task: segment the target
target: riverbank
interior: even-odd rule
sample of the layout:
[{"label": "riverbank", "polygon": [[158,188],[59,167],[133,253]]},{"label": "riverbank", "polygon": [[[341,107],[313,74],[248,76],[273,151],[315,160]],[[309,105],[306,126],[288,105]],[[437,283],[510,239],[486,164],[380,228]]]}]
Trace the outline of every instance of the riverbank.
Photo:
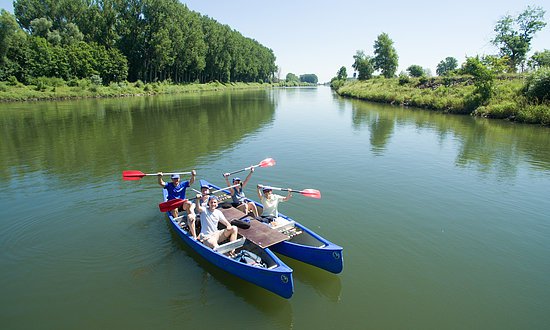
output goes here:
[{"label": "riverbank", "polygon": [[0,102],[34,101],[39,100],[49,100],[70,99],[93,98],[125,97],[134,96],[186,93],[208,91],[219,91],[231,89],[254,89],[267,88],[284,85],[264,83],[223,83],[215,82],[204,84],[174,84],[167,82],[144,83],[140,81],[133,83],[128,82],[116,83],[112,83],[107,86],[96,83],[88,79],[84,79],[67,82],[61,79],[55,78],[39,78],[31,85],[24,85],[18,82],[0,82]]},{"label": "riverbank", "polygon": [[379,77],[363,81],[346,81],[335,89],[338,94],[342,96],[356,98],[370,101],[423,108],[447,113],[466,114],[490,118],[504,119],[524,123],[550,125],[550,103],[536,105],[529,103],[521,93],[525,81],[522,76],[502,76],[494,79],[493,94],[486,105],[478,105],[471,101],[475,87],[472,79],[466,76],[459,76],[451,78],[440,77],[422,78],[397,78],[387,79]]}]

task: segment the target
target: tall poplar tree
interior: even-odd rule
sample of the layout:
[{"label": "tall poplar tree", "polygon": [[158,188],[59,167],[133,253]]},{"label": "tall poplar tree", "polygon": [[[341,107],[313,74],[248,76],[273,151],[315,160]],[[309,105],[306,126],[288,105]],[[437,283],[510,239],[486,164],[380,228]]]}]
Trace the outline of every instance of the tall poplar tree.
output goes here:
[{"label": "tall poplar tree", "polygon": [[381,33],[378,37],[374,44],[374,53],[375,55],[373,59],[374,68],[381,71],[382,75],[387,78],[394,77],[398,67],[398,56],[396,51],[393,46],[393,42],[386,33]]}]

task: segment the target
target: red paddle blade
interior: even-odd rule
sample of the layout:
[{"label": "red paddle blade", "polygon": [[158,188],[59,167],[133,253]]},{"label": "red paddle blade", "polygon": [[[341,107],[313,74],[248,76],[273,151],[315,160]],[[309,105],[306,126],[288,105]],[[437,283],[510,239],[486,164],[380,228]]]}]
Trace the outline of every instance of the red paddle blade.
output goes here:
[{"label": "red paddle blade", "polygon": [[179,207],[183,205],[186,200],[178,199],[173,199],[159,204],[159,208],[161,212],[165,212],[170,211]]},{"label": "red paddle blade", "polygon": [[143,172],[135,170],[126,170],[128,171],[123,171],[123,180],[139,180],[145,176],[145,175]]},{"label": "red paddle blade", "polygon": [[319,199],[321,198],[321,194],[319,190],[311,189],[305,189],[301,191],[298,192],[301,194],[307,197]]},{"label": "red paddle blade", "polygon": [[274,166],[276,163],[274,159],[270,158],[265,158],[267,159],[262,160],[259,165],[261,167],[267,167]]}]

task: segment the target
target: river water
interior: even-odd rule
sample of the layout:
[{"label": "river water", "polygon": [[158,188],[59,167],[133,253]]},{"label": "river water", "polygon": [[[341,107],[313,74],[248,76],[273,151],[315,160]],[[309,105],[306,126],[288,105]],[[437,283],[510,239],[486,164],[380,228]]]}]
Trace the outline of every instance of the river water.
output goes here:
[{"label": "river water", "polygon": [[[548,329],[550,322],[550,130],[546,128],[376,104],[339,98],[326,87],[317,87],[93,100],[2,104],[0,112],[0,328],[5,329],[175,329],[188,328],[335,329]],[[222,173],[253,165],[270,156],[276,160],[276,166],[256,169],[245,192],[252,197],[256,183],[299,189],[320,189],[323,199],[313,199],[297,194],[279,209],[344,248],[344,271],[338,276],[281,256],[282,260],[294,269],[295,293],[289,301],[241,280],[205,262],[179,240],[169,226],[166,216],[157,210],[162,194],[153,176],[137,181],[122,181],[121,171],[132,169],[148,173],[197,170],[199,177],[223,186]]]}]

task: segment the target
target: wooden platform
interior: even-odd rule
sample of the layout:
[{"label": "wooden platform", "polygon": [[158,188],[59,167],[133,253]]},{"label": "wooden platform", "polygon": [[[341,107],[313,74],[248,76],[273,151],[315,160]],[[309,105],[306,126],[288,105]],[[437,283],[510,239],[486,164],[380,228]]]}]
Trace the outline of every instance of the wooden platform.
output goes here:
[{"label": "wooden platform", "polygon": [[239,210],[233,207],[229,208],[219,208],[229,222],[233,219],[249,220],[250,228],[246,229],[239,228],[237,232],[259,246],[265,248],[283,241],[289,239],[289,236],[285,235],[265,224],[249,216],[245,217],[245,214]]}]

